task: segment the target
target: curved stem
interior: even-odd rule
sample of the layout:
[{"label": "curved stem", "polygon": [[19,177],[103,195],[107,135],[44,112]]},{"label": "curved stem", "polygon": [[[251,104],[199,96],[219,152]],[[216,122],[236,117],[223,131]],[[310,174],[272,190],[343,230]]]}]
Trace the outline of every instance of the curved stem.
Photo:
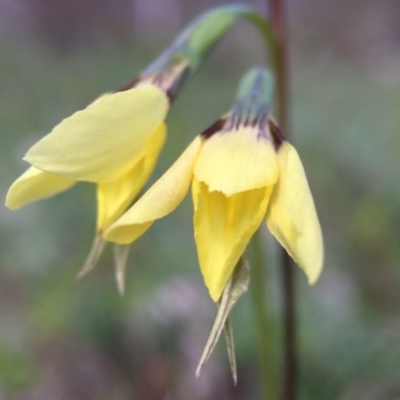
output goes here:
[{"label": "curved stem", "polygon": [[187,28],[178,39],[176,43],[186,44],[193,54],[193,51],[199,59],[204,57],[226,33],[238,19],[246,19],[256,27],[265,42],[266,47],[271,55],[271,59],[274,59],[276,44],[275,36],[272,27],[266,19],[259,13],[249,6],[241,4],[229,5],[218,7],[202,15]]},{"label": "curved stem", "polygon": [[255,12],[249,12],[244,14],[244,17],[250,21],[260,32],[265,42],[267,48],[269,52],[269,56],[272,64],[277,59],[278,43],[272,24],[270,25],[268,21],[267,21],[259,14]]},{"label": "curved stem", "polygon": [[250,286],[252,301],[252,305],[256,328],[258,332],[260,371],[263,395],[265,400],[277,400],[278,396],[277,377],[274,360],[273,343],[273,325],[271,320],[268,315],[265,303],[264,291],[266,282],[265,278],[263,258],[263,254],[260,241],[259,232],[258,230],[252,239],[251,246],[251,269],[252,277]]},{"label": "curved stem", "polygon": [[275,59],[276,43],[273,30],[269,23],[264,19],[262,15],[249,6],[242,4],[236,5],[229,5],[217,7],[201,15],[189,24],[167,49],[142,73],[146,76],[159,73],[164,70],[168,69],[174,64],[184,62],[190,66],[190,71],[187,77],[196,71],[210,52],[227,33],[237,20],[241,19],[245,19],[252,23],[258,30],[265,42],[265,46],[270,54],[271,59]]}]

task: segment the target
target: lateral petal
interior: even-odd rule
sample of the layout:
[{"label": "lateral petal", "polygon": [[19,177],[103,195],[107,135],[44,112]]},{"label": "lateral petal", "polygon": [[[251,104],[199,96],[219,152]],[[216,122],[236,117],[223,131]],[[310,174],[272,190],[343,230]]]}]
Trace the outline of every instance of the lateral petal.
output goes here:
[{"label": "lateral petal", "polygon": [[213,301],[218,302],[235,266],[245,250],[251,237],[260,225],[265,214],[272,187],[268,186],[236,194],[229,197],[218,191],[210,191],[206,184],[193,179],[192,192],[195,212],[194,219],[195,238],[200,266],[207,288]]},{"label": "lateral petal", "polygon": [[267,213],[266,221],[269,229],[279,242],[306,273],[310,284],[315,283],[321,273],[323,262],[323,242],[321,230],[313,199],[301,161],[296,150],[289,143],[284,142],[278,152],[278,160],[280,168],[280,177],[273,191]]},{"label": "lateral petal", "polygon": [[166,128],[164,122],[155,129],[141,153],[141,157],[133,168],[128,173],[118,180],[98,184],[97,189],[97,200],[98,206],[97,225],[98,231],[103,231],[119,217],[128,208],[145,184],[154,169],[157,160],[166,138]]},{"label": "lateral petal", "polygon": [[169,169],[164,174],[134,205],[105,232],[105,239],[111,241],[121,244],[125,244],[130,243],[139,238],[152,224],[156,219],[160,219],[173,211],[178,206],[185,196],[187,192],[193,176],[193,167],[202,144],[200,137],[196,137],[195,139]]},{"label": "lateral petal", "polygon": [[42,170],[78,180],[97,182],[105,182],[120,179],[131,170],[136,163],[143,148],[150,135],[158,125],[164,121],[169,107],[167,96],[159,89],[151,85],[143,85],[132,89],[102,96],[85,109],[77,112],[57,125],[52,132],[35,144],[25,156],[25,160],[34,166]]},{"label": "lateral petal", "polygon": [[278,176],[278,168],[275,151],[270,140],[258,135],[259,131],[255,128],[247,127],[232,131],[222,131],[215,134],[206,140],[195,165],[194,174],[197,180],[207,184],[210,192],[217,190],[228,196],[245,191],[263,187],[274,184],[277,180]]},{"label": "lateral petal", "polygon": [[35,167],[31,167],[21,175],[11,186],[7,194],[5,205],[9,208],[14,210],[36,201],[47,198],[64,191],[75,185],[76,181],[71,179],[38,170]]}]

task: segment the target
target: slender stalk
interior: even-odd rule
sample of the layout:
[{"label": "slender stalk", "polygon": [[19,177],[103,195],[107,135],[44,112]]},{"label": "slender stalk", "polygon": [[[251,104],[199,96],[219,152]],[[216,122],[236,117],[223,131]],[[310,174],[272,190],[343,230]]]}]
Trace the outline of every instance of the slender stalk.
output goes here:
[{"label": "slender stalk", "polygon": [[279,124],[282,131],[287,139],[289,130],[288,123],[288,115],[289,111],[288,102],[288,76],[287,71],[288,67],[287,46],[286,17],[286,13],[285,0],[268,0],[269,6],[270,22],[274,33],[275,43],[275,49],[272,62],[276,81],[276,112]]},{"label": "slender stalk", "polygon": [[256,327],[258,334],[260,371],[263,396],[265,400],[278,400],[277,374],[275,369],[273,345],[274,341],[272,336],[273,330],[272,322],[268,315],[265,304],[265,299],[264,295],[265,287],[265,276],[262,249],[260,241],[260,233],[258,230],[252,239],[251,246],[251,269],[252,277],[250,285],[252,298],[252,305]]},{"label": "slender stalk", "polygon": [[[284,360],[283,369],[282,396],[282,400],[296,400],[297,396],[297,386],[298,364],[296,337],[296,320],[295,297],[295,278],[293,265],[291,260],[286,251],[282,248],[281,252],[282,274],[283,298],[283,304],[284,312],[283,316],[284,334]],[[267,0],[269,7],[270,19],[273,30],[275,34],[276,45],[273,63],[276,81],[276,110],[278,121],[283,133],[287,138],[289,137],[288,104],[288,74],[286,8],[285,0]]]},{"label": "slender stalk", "polygon": [[284,303],[284,314],[283,318],[284,328],[284,366],[282,388],[282,400],[297,400],[297,381],[298,367],[297,344],[297,340],[296,336],[297,332],[296,321],[295,294],[295,278],[293,265],[291,259],[283,248],[281,254],[283,270],[282,275],[282,279]]}]

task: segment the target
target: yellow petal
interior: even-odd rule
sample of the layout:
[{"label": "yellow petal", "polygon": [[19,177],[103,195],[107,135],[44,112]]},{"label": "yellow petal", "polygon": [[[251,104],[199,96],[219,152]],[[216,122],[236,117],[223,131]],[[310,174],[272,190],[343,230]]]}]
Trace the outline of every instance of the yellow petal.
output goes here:
[{"label": "yellow petal", "polygon": [[55,127],[52,132],[35,144],[26,154],[25,159],[34,166],[42,170],[78,180],[97,182],[105,182],[120,179],[132,169],[150,135],[158,125],[164,121],[169,107],[168,100],[164,92],[151,85],[144,85],[133,89],[103,96],[83,110],[75,113]]},{"label": "yellow petal", "polygon": [[6,206],[11,209],[17,209],[30,203],[52,196],[68,189],[74,185],[76,181],[63,177],[41,171],[33,167],[31,167],[14,182],[7,193],[6,202]]},{"label": "yellow petal", "polygon": [[218,190],[228,196],[237,193],[267,186],[275,183],[278,176],[278,169],[275,151],[270,140],[258,135],[258,129],[245,127],[235,131],[223,131],[215,134],[206,140],[196,163],[194,173],[196,179],[207,184],[210,191]]},{"label": "yellow petal", "polygon": [[126,211],[145,184],[154,169],[157,160],[166,138],[166,129],[165,124],[160,124],[153,132],[141,153],[141,157],[133,168],[119,180],[98,184],[97,195],[98,208],[97,225],[99,231],[103,231]]},{"label": "yellow petal", "polygon": [[271,232],[292,257],[306,273],[310,284],[315,283],[321,272],[323,261],[323,240],[319,222],[312,197],[301,161],[295,149],[289,143],[284,142],[278,152],[278,160],[280,168],[280,177],[273,191],[267,213],[267,225]]},{"label": "yellow petal", "polygon": [[195,212],[194,219],[195,238],[200,266],[206,285],[213,300],[218,301],[225,287],[236,264],[244,252],[251,237],[260,225],[265,214],[271,191],[271,186],[256,189],[236,194],[229,197],[218,191],[210,192],[207,185],[194,179],[192,187]]},{"label": "yellow petal", "polygon": [[195,139],[178,159],[171,167],[133,206],[106,231],[104,236],[107,240],[123,244],[131,243],[142,235],[152,224],[155,220],[163,217],[170,213],[178,206],[185,196],[187,192],[193,176],[193,167],[202,143],[201,138],[197,137]]}]

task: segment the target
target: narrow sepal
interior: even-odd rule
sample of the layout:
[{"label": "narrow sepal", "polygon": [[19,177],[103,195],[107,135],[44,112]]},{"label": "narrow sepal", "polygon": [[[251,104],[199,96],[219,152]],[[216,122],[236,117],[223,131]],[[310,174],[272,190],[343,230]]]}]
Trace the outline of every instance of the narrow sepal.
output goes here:
[{"label": "narrow sepal", "polygon": [[94,239],[92,246],[85,262],[81,269],[77,275],[77,279],[78,281],[94,269],[104,250],[106,242],[101,235],[97,234]]},{"label": "narrow sepal", "polygon": [[231,370],[235,384],[237,379],[236,374],[236,363],[234,354],[233,337],[230,333],[231,329],[228,320],[229,314],[235,304],[241,296],[248,288],[250,277],[250,267],[248,262],[242,256],[239,261],[231,278],[225,288],[218,306],[217,316],[196,370],[196,376],[199,376],[201,369],[212,353],[224,328],[228,334],[227,342],[228,346],[228,353],[230,360]]},{"label": "narrow sepal", "polygon": [[224,326],[224,332],[229,360],[231,372],[233,378],[234,384],[235,386],[237,383],[237,367],[235,353],[235,347],[234,343],[233,330],[230,317],[228,316]]},{"label": "narrow sepal", "polygon": [[127,262],[129,254],[130,249],[130,245],[121,245],[115,244],[114,247],[115,278],[116,280],[118,290],[121,296],[124,294],[125,290],[126,276],[126,272]]}]

